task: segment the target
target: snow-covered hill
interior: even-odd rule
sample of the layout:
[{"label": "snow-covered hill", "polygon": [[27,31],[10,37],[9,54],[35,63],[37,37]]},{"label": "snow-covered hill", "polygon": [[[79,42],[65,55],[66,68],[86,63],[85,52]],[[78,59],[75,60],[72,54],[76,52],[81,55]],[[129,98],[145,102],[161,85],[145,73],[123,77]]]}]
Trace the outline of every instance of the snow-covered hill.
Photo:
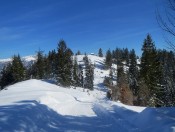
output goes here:
[{"label": "snow-covered hill", "polygon": [[[26,65],[26,67],[32,63],[36,60],[36,56],[32,55],[30,56],[26,56],[21,58],[21,59],[23,63],[25,67]],[[0,71],[3,70],[1,69],[13,60],[10,58],[6,59],[0,59]]]},{"label": "snow-covered hill", "polygon": [[[158,108],[160,109],[131,106],[127,106],[119,102],[114,102],[106,99],[106,89],[102,84],[104,77],[108,75],[109,71],[103,69],[104,59],[93,55],[88,55],[88,57],[95,66],[95,79],[94,81],[95,87],[94,91],[83,90],[83,88],[65,88],[40,80],[29,80],[12,85],[8,87],[0,92],[0,131],[17,132],[21,131],[30,132],[34,132],[38,131],[43,132],[63,132],[61,131],[72,132],[78,131],[85,132],[97,132],[95,131],[104,132],[149,132],[171,132],[175,131],[175,108]],[[83,56],[78,56],[78,62],[81,63]]]}]

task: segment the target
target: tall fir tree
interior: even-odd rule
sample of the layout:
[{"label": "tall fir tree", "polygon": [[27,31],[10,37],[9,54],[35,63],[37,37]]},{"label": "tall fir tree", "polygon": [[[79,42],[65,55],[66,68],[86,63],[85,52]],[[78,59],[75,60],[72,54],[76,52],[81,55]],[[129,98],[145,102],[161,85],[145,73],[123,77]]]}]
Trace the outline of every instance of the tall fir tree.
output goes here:
[{"label": "tall fir tree", "polygon": [[150,35],[148,33],[146,40],[145,38],[144,43],[142,49],[143,53],[142,54],[141,61],[141,65],[140,74],[144,81],[147,86],[149,93],[150,97],[150,100],[148,100],[148,105],[152,106],[156,106],[154,107],[161,105],[161,101],[159,93],[160,95],[161,91],[161,87],[160,81],[162,76],[161,65],[157,55],[157,51]]},{"label": "tall fir tree", "polygon": [[18,55],[16,56],[15,54],[12,59],[12,63],[10,63],[6,66],[5,66],[1,72],[1,87],[3,88],[8,85],[16,83],[20,81],[26,80],[25,79],[26,75],[26,71],[21,60],[20,56]]},{"label": "tall fir tree", "polygon": [[98,56],[101,57],[103,57],[103,53],[101,47],[98,52]]},{"label": "tall fir tree", "polygon": [[55,50],[52,50],[51,52],[50,50],[47,58],[47,59],[46,63],[47,61],[46,67],[45,67],[48,74],[47,76],[52,79],[55,79],[56,73],[57,64],[56,66],[57,62],[56,63],[57,59],[56,61],[57,54]]},{"label": "tall fir tree", "polygon": [[45,63],[44,58],[43,51],[39,50],[37,53],[37,60],[35,64],[36,72],[37,73],[34,73],[36,78],[39,79],[43,79],[45,76]]},{"label": "tall fir tree", "polygon": [[110,68],[112,64],[112,54],[110,50],[111,49],[107,50],[106,55],[105,64],[107,68]]},{"label": "tall fir tree", "polygon": [[4,89],[5,86],[12,84],[16,81],[15,80],[12,74],[12,67],[10,63],[8,64],[6,65],[8,66],[4,66],[1,72],[1,78],[0,82],[1,86],[1,89]]},{"label": "tall fir tree", "polygon": [[79,49],[76,54],[77,55],[81,55],[81,53]]},{"label": "tall fir tree", "polygon": [[58,43],[58,47],[57,62],[58,60],[57,65],[57,80],[60,85],[66,86],[70,86],[72,82],[71,79],[72,81],[72,72],[73,62],[72,58],[73,52],[68,48],[67,47],[67,46],[64,40],[60,40],[59,45]]},{"label": "tall fir tree", "polygon": [[84,84],[84,88],[89,88],[87,89],[93,90],[93,86],[94,74],[94,70],[92,64],[90,63],[88,58],[86,54],[84,58],[83,58],[85,65],[85,77]]},{"label": "tall fir tree", "polygon": [[73,85],[76,86],[74,87],[79,86],[79,75],[78,77],[79,71],[77,70],[79,70],[77,61],[77,57],[75,55],[74,59],[73,68]]},{"label": "tall fir tree", "polygon": [[125,61],[127,66],[129,66],[129,52],[128,48],[124,48],[126,49],[123,49],[123,61]]},{"label": "tall fir tree", "polygon": [[83,69],[81,65],[79,65],[78,68],[79,73],[78,74],[78,86],[83,87],[84,87],[84,76]]},{"label": "tall fir tree", "polygon": [[20,57],[20,55],[16,55],[18,56],[14,55],[12,59],[12,74],[15,81],[15,82],[19,82],[20,81],[25,80],[25,69]]},{"label": "tall fir tree", "polygon": [[134,95],[137,96],[138,92],[138,73],[137,60],[136,56],[135,51],[136,50],[132,49],[129,56],[130,56],[129,72],[129,77],[130,87]]}]

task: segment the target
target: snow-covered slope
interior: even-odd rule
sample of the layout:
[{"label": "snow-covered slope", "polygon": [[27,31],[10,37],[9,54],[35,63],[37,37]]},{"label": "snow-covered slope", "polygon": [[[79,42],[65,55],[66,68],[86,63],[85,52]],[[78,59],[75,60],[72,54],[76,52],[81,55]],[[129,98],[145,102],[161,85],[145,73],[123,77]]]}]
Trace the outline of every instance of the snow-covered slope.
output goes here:
[{"label": "snow-covered slope", "polygon": [[[21,59],[23,63],[26,67],[32,63],[36,60],[36,56],[30,55],[32,56],[26,56],[21,58]],[[13,60],[10,58],[6,59],[0,59],[0,71],[3,70],[1,69]]]},{"label": "snow-covered slope", "polygon": [[[88,91],[81,88],[65,88],[40,80],[30,80],[18,83],[8,87],[0,92],[0,131],[18,132],[21,131],[34,132],[38,131],[43,132],[52,132],[56,131],[63,132],[61,131],[72,132],[78,131],[85,132],[97,132],[95,131],[104,132],[149,132],[170,132],[175,131],[175,108],[158,108],[160,109],[131,106],[128,106],[121,103],[117,102],[110,101],[106,99],[106,89],[102,84],[104,77],[108,75],[109,71],[103,69],[104,58],[100,58],[96,56],[90,55],[89,58],[95,65],[95,79],[94,81],[95,87],[94,91]],[[82,56],[78,56],[79,63],[81,63],[81,58]]]}]

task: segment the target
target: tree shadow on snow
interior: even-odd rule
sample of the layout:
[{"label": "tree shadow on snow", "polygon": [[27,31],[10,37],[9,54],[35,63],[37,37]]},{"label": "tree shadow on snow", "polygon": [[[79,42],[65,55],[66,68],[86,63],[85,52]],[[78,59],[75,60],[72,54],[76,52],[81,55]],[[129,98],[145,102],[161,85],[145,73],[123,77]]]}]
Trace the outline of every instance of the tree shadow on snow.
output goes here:
[{"label": "tree shadow on snow", "polygon": [[[33,131],[40,132],[55,132],[72,131],[95,132],[115,132],[113,131],[122,132],[145,132],[149,130],[151,132],[159,130],[164,131],[170,131],[170,127],[174,126],[174,120],[175,122],[174,116],[167,116],[174,113],[174,108],[170,111],[167,109],[160,110],[147,108],[143,112],[139,113],[132,111],[122,107],[119,107],[115,105],[111,106],[111,110],[108,109],[99,104],[95,104],[92,108],[96,115],[92,117],[82,116],[64,116],[59,114],[45,105],[39,103],[39,102],[31,100],[32,101],[25,101],[17,102],[11,105],[0,106],[0,131],[2,132],[6,131],[7,132],[14,132],[18,131],[33,132]],[[162,112],[167,112],[165,113]],[[168,110],[168,114],[167,113]]]},{"label": "tree shadow on snow", "polygon": [[0,106],[0,132],[7,131],[13,132],[18,131],[22,131],[29,132],[33,131],[46,132],[52,132],[73,131],[94,132],[98,131],[102,132],[111,131],[120,131],[118,125],[113,122],[113,120],[109,121],[108,119],[97,114],[97,116],[90,117],[80,116],[66,116],[60,115],[45,105],[40,104],[36,101],[23,101],[19,102],[15,103],[17,104],[10,105]]}]

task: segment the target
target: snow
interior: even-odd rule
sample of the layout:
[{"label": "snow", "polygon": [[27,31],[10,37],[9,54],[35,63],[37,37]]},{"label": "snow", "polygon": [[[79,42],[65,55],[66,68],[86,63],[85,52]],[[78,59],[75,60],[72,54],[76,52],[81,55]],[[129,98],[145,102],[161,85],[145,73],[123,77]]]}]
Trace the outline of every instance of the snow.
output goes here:
[{"label": "snow", "polygon": [[0,59],[0,63],[9,62],[11,62],[13,60],[10,58],[6,59]]},{"label": "snow", "polygon": [[[26,56],[21,58],[22,60],[27,62],[31,61],[35,61],[36,60],[36,56],[32,55],[28,56]],[[0,63],[7,63],[12,61],[12,58],[9,58],[5,59],[0,59]]]},{"label": "snow", "polygon": [[[73,132],[77,131],[82,132],[97,132],[95,131],[104,132],[115,132],[113,131],[122,132],[155,132],[159,131],[164,132],[175,132],[175,107],[163,108],[151,108],[132,106],[125,105],[119,102],[114,102],[106,99],[106,94],[107,88],[103,86],[103,81],[105,76],[108,76],[109,70],[103,70],[104,59],[93,55],[88,55],[88,57],[95,66],[94,73],[94,87],[94,91],[89,91],[85,89],[77,87],[77,88],[69,87],[71,88],[66,88],[55,85],[41,80],[37,80],[33,79],[17,83],[8,87],[0,92],[0,131],[25,132],[23,131],[30,132],[38,131],[43,132],[56,132],[60,131]],[[78,62],[83,64],[82,57],[83,59],[83,55],[79,55],[81,56],[77,56]],[[118,66],[114,66],[115,69]]]},{"label": "snow", "polygon": [[28,56],[22,57],[22,60],[29,62],[30,61],[35,61],[36,60],[36,56],[32,55]]}]

